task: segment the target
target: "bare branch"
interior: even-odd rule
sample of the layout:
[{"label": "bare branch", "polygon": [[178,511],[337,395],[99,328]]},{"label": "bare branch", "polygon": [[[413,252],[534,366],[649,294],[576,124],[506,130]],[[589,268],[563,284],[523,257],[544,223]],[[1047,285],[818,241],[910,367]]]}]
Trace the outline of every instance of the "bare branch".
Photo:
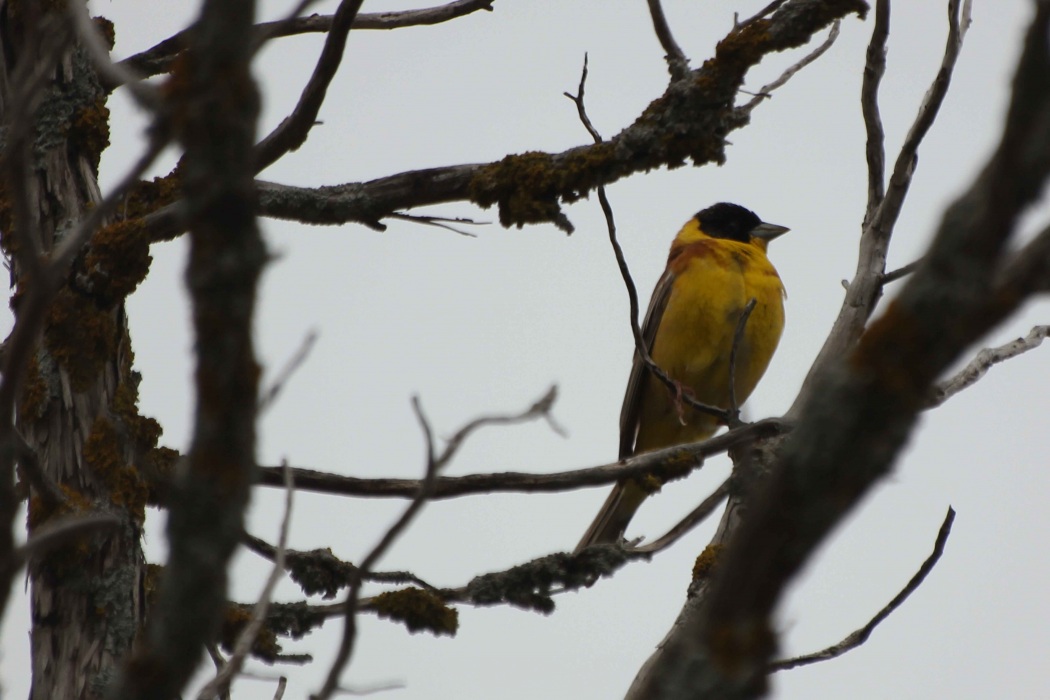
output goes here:
[{"label": "bare branch", "polygon": [[890,13],[890,0],[877,0],[873,32],[868,45],[861,94],[861,107],[866,133],[866,156],[868,172],[868,196],[862,228],[869,224],[885,197],[885,135],[881,119],[878,98],[879,88],[886,68],[886,45],[889,33]]},{"label": "bare branch", "polygon": [[482,221],[476,221],[470,218],[460,217],[451,218],[445,217],[425,215],[414,215],[401,212],[396,212],[389,215],[387,218],[396,219],[418,224],[438,227],[468,237],[475,238],[476,234],[460,229],[450,224],[470,225],[477,226],[489,225],[492,222]]},{"label": "bare branch", "polygon": [[1050,336],[1050,325],[1040,325],[1032,328],[1028,335],[997,347],[982,349],[966,367],[952,377],[936,385],[926,407],[933,408],[942,404],[954,395],[971,386],[981,379],[992,366],[1039,347],[1044,339]]},{"label": "bare branch", "polygon": [[[259,415],[264,414],[273,404],[294,373],[304,364],[313,348],[318,336],[317,331],[310,330],[307,334],[298,350],[277,375],[269,387],[262,391],[257,410]],[[287,470],[282,467],[282,471]]]},{"label": "bare branch", "polygon": [[731,488],[732,478],[724,481],[718,488],[677,524],[672,527],[666,534],[647,544],[627,548],[627,552],[636,553],[655,554],[667,548],[710,516],[728,496]]},{"label": "bare branch", "polygon": [[305,141],[316,120],[328,88],[340,65],[345,51],[347,35],[364,0],[342,0],[333,18],[332,25],[315,68],[293,112],[256,146],[256,172],[262,171],[287,153],[298,149]]},{"label": "bare branch", "polygon": [[[852,348],[861,334],[880,297],[886,258],[891,236],[910,186],[917,162],[918,149],[933,123],[945,98],[962,44],[961,22],[967,17],[960,18],[960,0],[948,0],[948,36],[940,68],[924,98],[899,152],[885,195],[873,197],[880,201],[874,212],[865,215],[856,271],[832,330],[804,382],[803,387],[788,414],[792,416],[809,397],[813,384],[810,380],[819,369],[841,357]],[[870,69],[866,65],[862,101],[868,135],[869,199],[881,192],[881,162],[882,136],[877,111],[877,91],[880,74],[879,60],[884,58],[882,30],[889,32],[889,13],[888,0],[883,0],[877,9],[876,28],[869,51]],[[883,13],[883,25],[879,25],[879,7]]]},{"label": "bare branch", "polygon": [[854,631],[838,643],[814,653],[773,662],[769,665],[769,671],[773,672],[795,668],[836,658],[864,644],[877,626],[898,608],[924,581],[942,556],[955,516],[955,511],[950,507],[939,530],[932,552],[902,590],[864,626]]},{"label": "bare branch", "polygon": [[242,668],[259,632],[263,627],[276,585],[284,574],[285,557],[294,497],[294,482],[292,474],[285,460],[282,466],[284,475],[286,497],[272,569],[249,619],[238,636],[231,656],[217,674],[198,694],[198,700],[209,700],[216,697],[229,695],[232,682]]},{"label": "bare branch", "polygon": [[[406,27],[438,24],[482,10],[491,11],[494,0],[457,0],[446,4],[429,8],[396,12],[363,13],[355,18],[352,28],[367,30],[390,30]],[[175,59],[185,48],[188,30],[184,30],[148,49],[121,61],[119,65],[130,68],[147,76],[168,72]],[[312,33],[329,33],[334,25],[334,15],[313,15],[309,17],[263,23],[255,26],[257,37],[275,38]]]},{"label": "bare branch", "polygon": [[[640,674],[628,697],[652,699],[706,696],[748,698],[762,695],[776,641],[771,615],[789,583],[830,532],[889,470],[912,432],[930,387],[964,350],[1025,300],[1025,293],[999,294],[996,287],[1019,216],[1040,194],[1050,174],[1050,47],[1050,0],[1039,0],[1024,42],[1000,143],[965,193],[946,210],[923,264],[910,276],[897,297],[856,343],[841,336],[829,338],[789,416],[797,418],[793,432],[764,460],[768,473],[748,500],[748,515],[719,533],[729,541],[717,569],[700,594],[689,599],[678,621]],[[843,309],[835,332],[860,313],[860,329],[866,324],[867,309]],[[880,251],[866,230],[860,272],[869,256]],[[1031,279],[1043,278],[1047,261],[1031,261]],[[845,304],[866,304],[853,293],[859,286],[855,278]],[[881,210],[895,195],[891,188]],[[1031,291],[1020,285],[1012,291]]]},{"label": "bare branch", "polygon": [[[678,80],[684,77],[688,72],[688,59],[675,40],[666,19],[660,0],[647,0],[655,32],[660,43],[665,52],[665,57],[672,80]],[[582,100],[582,89],[580,96]]]},{"label": "bare branch", "polygon": [[[555,433],[564,436],[566,431],[554,420],[551,412],[553,404],[557,397],[557,385],[551,387],[544,395],[523,412],[512,415],[499,415],[483,416],[469,422],[454,433],[452,437],[447,440],[445,448],[436,459],[436,470],[440,470],[449,463],[466,439],[474,432],[483,427],[501,425],[514,425],[542,418]],[[420,413],[420,419],[425,429],[429,428]],[[432,493],[432,485],[427,487],[428,491]]]},{"label": "bare branch", "polygon": [[341,605],[344,622],[344,631],[338,651],[320,691],[310,697],[314,700],[326,700],[338,689],[340,678],[352,654],[356,633],[356,616],[358,608],[360,589],[365,577],[406,528],[430,498],[438,472],[446,466],[466,439],[476,430],[486,425],[507,425],[542,417],[554,426],[550,416],[550,408],[556,396],[556,388],[552,387],[545,396],[520,414],[509,416],[486,416],[471,421],[457,431],[447,442],[440,454],[435,453],[432,429],[422,410],[418,398],[413,397],[413,407],[424,434],[427,454],[425,475],[413,500],[351,575],[349,590],[346,600]]},{"label": "bare branch", "polygon": [[575,103],[580,120],[596,144],[601,143],[603,139],[598,130],[594,127],[587,114],[585,106],[585,86],[588,73],[588,54],[585,53],[581,76],[576,96],[566,92],[562,93]]},{"label": "bare branch", "polygon": [[[405,172],[369,181],[316,188],[304,188],[258,181],[258,214],[316,224],[358,223],[382,229],[381,219],[390,214],[421,206],[456,201],[471,201],[484,208],[498,204],[501,224],[506,227],[550,222],[569,232],[573,229],[561,209],[561,202],[576,201],[601,184],[609,184],[626,176],[663,166],[676,167],[690,161],[697,165],[723,160],[727,132],[745,126],[746,120],[734,118],[733,105],[747,71],[769,53],[805,45],[814,33],[851,12],[863,13],[867,6],[862,0],[795,0],[766,22],[742,26],[732,42],[721,42],[714,58],[690,73],[691,79],[673,82],[631,125],[607,141],[554,154],[531,152],[509,156],[495,163],[465,164]],[[178,236],[180,223],[179,202],[152,214],[144,223],[153,241]]]},{"label": "bare branch", "polygon": [[882,286],[901,279],[914,272],[922,262],[922,257],[897,269],[883,274],[880,281]]},{"label": "bare branch", "polygon": [[755,94],[751,100],[735,109],[738,115],[747,115],[763,100],[772,97],[773,92],[783,86],[796,74],[819,58],[830,49],[840,35],[840,21],[836,20],[833,24],[828,36],[823,43],[796,63],[789,67],[775,80],[765,85]]},{"label": "bare branch", "polygon": [[[542,474],[507,472],[436,478],[429,498],[435,500],[498,492],[549,493],[610,484],[622,479],[650,474],[665,480],[685,473],[686,469],[698,467],[708,457],[722,453],[734,446],[772,435],[783,434],[789,430],[789,425],[777,418],[769,418],[737,428],[701,442],[676,446],[634,456],[624,460],[584,469]],[[292,468],[298,490],[345,496],[411,498],[420,490],[421,481],[411,479],[365,479],[298,468]],[[281,467],[257,467],[259,483],[265,486],[281,486]]]}]

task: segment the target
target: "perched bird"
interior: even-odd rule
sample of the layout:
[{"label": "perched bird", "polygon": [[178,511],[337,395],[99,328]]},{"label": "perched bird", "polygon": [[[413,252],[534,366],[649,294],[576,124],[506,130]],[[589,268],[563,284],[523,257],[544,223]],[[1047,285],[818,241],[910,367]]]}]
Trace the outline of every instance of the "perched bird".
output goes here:
[{"label": "perched bird", "polygon": [[[698,213],[683,226],[672,243],[666,268],[655,288],[642,327],[643,339],[655,364],[679,384],[682,392],[705,404],[721,408],[729,408],[730,358],[740,316],[751,299],[756,303],[747,321],[737,351],[734,394],[739,405],[747,399],[766,369],[778,343],[784,324],[783,300],[786,294],[777,272],[766,256],[767,243],[790,229],[762,222],[754,212],[736,204],[718,203]],[[719,428],[719,419],[688,406],[651,373],[636,351],[621,411],[619,459],[671,446],[706,439]],[[646,497],[660,485],[652,480],[627,479],[617,484],[578,546],[577,551],[591,544],[620,542],[631,518]]]}]

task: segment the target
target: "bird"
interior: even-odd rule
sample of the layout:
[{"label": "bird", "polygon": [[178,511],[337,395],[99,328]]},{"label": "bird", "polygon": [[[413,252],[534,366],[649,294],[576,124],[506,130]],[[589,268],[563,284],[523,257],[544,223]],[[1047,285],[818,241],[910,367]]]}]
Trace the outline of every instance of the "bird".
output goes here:
[{"label": "bird", "polygon": [[[678,391],[712,407],[729,408],[730,358],[740,318],[752,298],[756,303],[747,319],[736,351],[735,396],[739,406],[747,399],[763,375],[777,347],[783,328],[785,290],[778,273],[767,257],[768,242],[790,230],[786,227],[763,222],[753,211],[736,204],[721,202],[702,210],[684,224],[671,245],[666,268],[655,287],[641,330],[643,342],[655,364],[677,383]],[[680,444],[703,440],[713,435],[724,421],[687,405],[649,370],[636,348],[621,410],[619,459]],[[576,553],[593,544],[621,542],[627,525],[643,501],[661,485],[657,480],[628,478],[617,483],[578,545]]]}]

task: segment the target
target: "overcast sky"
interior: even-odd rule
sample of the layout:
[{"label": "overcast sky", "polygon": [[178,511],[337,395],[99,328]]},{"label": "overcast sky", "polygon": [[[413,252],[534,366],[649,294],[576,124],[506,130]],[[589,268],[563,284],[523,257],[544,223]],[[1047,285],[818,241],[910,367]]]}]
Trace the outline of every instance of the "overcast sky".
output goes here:
[{"label": "overcast sky", "polygon": [[[270,377],[314,329],[321,335],[313,354],[260,425],[259,460],[357,476],[420,476],[424,445],[409,402],[417,394],[439,437],[481,413],[520,411],[556,383],[561,393],[554,413],[569,435],[561,438],[542,424],[488,430],[470,439],[448,474],[509,470],[546,472],[606,463],[616,458],[618,416],[632,350],[625,295],[595,199],[565,207],[577,231],[570,237],[548,225],[506,231],[495,224],[475,228],[476,238],[395,220],[383,234],[355,225],[322,228],[263,220],[267,243],[278,257],[264,277],[255,336]],[[774,676],[778,698],[1050,698],[1045,662],[1050,650],[1046,419],[1050,403],[1050,349],[1040,349],[993,370],[977,385],[927,416],[894,470],[819,552],[776,613],[786,656],[838,642],[890,600],[926,558],[949,503],[959,512],[944,558],[921,589],[859,649],[836,661]],[[526,150],[557,151],[590,142],[564,92],[576,89],[585,52],[591,57],[587,99],[591,120],[606,137],[623,129],[665,88],[668,75],[643,2],[496,0],[494,9],[434,27],[352,33],[342,68],[307,144],[262,174],[268,180],[307,187],[365,180],[410,169],[494,160]],[[629,178],[609,187],[623,247],[643,298],[648,298],[675,232],[694,212],[718,201],[734,201],[791,230],[769,252],[788,290],[786,328],[779,350],[746,409],[751,418],[779,415],[790,405],[842,302],[842,281],[852,276],[867,184],[858,93],[870,21],[848,18],[837,44],[754,112],[751,126],[731,134],[726,165],[662,170]],[[681,608],[693,559],[711,536],[712,522],[648,563],[636,563],[581,593],[560,596],[550,617],[508,608],[460,610],[460,634],[438,639],[365,615],[345,684],[360,688],[398,682],[390,698],[611,698],[621,696]],[[966,187],[995,143],[1030,3],[1023,0],[979,0],[947,101],[920,153],[918,172],[890,249],[890,269],[908,263],[924,250],[945,206]],[[607,494],[603,488],[562,495],[472,497],[431,504],[381,563],[447,587],[575,544]],[[181,279],[186,250],[182,240],[154,247],[151,276],[127,303],[145,412],[161,420],[167,446],[187,448],[193,402],[188,307]],[[946,32],[945,0],[912,0],[894,5],[882,110],[891,161],[941,60]],[[358,562],[404,505],[303,494],[297,494],[291,540],[296,549],[328,548]],[[270,130],[293,106],[321,47],[321,36],[272,41],[255,70],[266,96],[261,132]],[[194,3],[100,0],[91,10],[116,22],[118,56],[128,56],[183,28],[196,11]],[[734,11],[748,17],[767,2],[665,0],[670,26],[695,67],[732,27]],[[676,483],[644,506],[627,535],[658,536],[725,478],[729,464],[715,459],[693,478]],[[103,155],[102,185],[111,185],[137,156],[144,122],[119,91],[110,101],[114,145]],[[0,673],[5,693],[24,698],[28,688],[27,602],[21,597],[4,625]],[[269,675],[290,674],[289,698],[317,689],[342,630],[332,623],[285,650],[313,653],[317,661],[304,668],[251,668]],[[259,489],[250,510],[249,531],[275,541],[282,496]],[[252,554],[236,557],[233,597],[254,601],[269,567]],[[981,344],[1000,344],[1050,320],[1050,303],[1031,304]],[[771,57],[748,76],[747,87],[755,90],[803,55],[804,50]],[[162,514],[152,511],[146,545],[151,562],[165,558]],[[420,212],[495,221],[498,215],[461,202]],[[274,681],[241,680],[235,697],[271,697]],[[263,19],[281,17],[292,3],[264,2]],[[368,1],[364,11],[405,9],[410,3]],[[1031,230],[1050,219],[1046,204],[1028,220]],[[299,600],[299,589],[285,582],[276,598]],[[169,171],[178,154],[170,153],[156,173]]]}]

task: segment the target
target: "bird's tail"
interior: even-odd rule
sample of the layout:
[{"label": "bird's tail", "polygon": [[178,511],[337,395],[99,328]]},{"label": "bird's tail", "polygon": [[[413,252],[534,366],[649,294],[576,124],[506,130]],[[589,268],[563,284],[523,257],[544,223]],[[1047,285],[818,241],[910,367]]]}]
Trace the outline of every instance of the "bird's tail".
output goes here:
[{"label": "bird's tail", "polygon": [[606,543],[619,543],[623,536],[627,526],[640,505],[649,494],[632,479],[618,484],[613,488],[598,514],[576,547],[576,553],[593,544]]}]

